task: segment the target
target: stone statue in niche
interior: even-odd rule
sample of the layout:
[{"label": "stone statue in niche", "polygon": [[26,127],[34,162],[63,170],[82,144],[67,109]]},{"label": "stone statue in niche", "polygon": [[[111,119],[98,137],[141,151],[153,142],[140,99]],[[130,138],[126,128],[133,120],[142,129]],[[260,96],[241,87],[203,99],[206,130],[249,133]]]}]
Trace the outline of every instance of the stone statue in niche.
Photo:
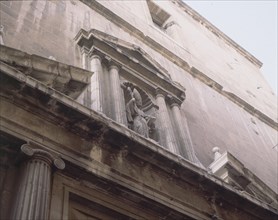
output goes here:
[{"label": "stone statue in niche", "polygon": [[142,98],[140,94],[136,88],[131,84],[127,84],[129,85],[123,87],[127,90],[127,91],[130,97],[126,105],[127,120],[129,124],[129,127],[136,132],[147,138],[149,138],[150,128],[154,128],[154,123],[155,117],[145,114],[145,113],[142,109]]}]

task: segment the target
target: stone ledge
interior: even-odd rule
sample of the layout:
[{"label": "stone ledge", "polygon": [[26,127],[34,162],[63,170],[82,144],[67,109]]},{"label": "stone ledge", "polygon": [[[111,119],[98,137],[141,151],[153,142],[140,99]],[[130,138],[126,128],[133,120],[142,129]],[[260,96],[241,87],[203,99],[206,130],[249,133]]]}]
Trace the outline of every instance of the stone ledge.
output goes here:
[{"label": "stone ledge", "polygon": [[16,68],[17,69],[34,78],[35,78],[49,86],[54,88],[54,89],[62,92],[73,98],[77,98],[83,91],[90,82],[90,78],[93,73],[89,71],[76,67],[61,63],[54,60],[49,59],[35,55],[31,55],[16,49],[12,48],[2,45],[0,45],[0,55],[1,69],[13,68],[16,72]]}]

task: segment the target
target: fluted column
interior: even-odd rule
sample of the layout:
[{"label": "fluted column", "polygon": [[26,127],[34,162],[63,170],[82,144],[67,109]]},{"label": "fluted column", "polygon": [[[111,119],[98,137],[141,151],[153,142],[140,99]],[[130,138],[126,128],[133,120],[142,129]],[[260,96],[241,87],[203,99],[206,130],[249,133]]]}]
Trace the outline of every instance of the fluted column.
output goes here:
[{"label": "fluted column", "polygon": [[94,72],[94,73],[91,78],[91,84],[90,86],[91,90],[89,96],[90,102],[90,108],[100,112],[103,112],[103,105],[102,88],[101,83],[103,75],[103,71],[101,62],[101,58],[99,54],[93,52],[90,57],[90,71]]},{"label": "fluted column", "polygon": [[156,103],[159,107],[157,117],[157,121],[158,125],[157,127],[159,134],[159,143],[167,148],[171,151],[178,154],[179,153],[177,147],[175,138],[173,130],[168,112],[168,111],[165,100],[165,95],[162,90],[157,90],[156,99]]},{"label": "fluted column", "polygon": [[174,101],[172,101],[172,103],[170,106],[172,114],[173,123],[175,126],[174,131],[175,129],[175,132],[176,138],[179,144],[179,149],[180,155],[189,160],[200,165],[200,163],[195,154],[193,147],[190,143],[188,135],[184,126],[184,122],[181,116],[180,108],[180,104]]},{"label": "fluted column", "polygon": [[32,149],[27,143],[21,146],[21,151],[26,155],[30,157],[23,165],[22,175],[19,184],[19,188],[16,197],[12,215],[12,219],[48,219],[49,201],[50,197],[51,183],[52,169],[54,166],[59,169],[64,169],[65,165],[62,159],[56,158],[48,152],[40,149]]},{"label": "fluted column", "polygon": [[124,98],[121,89],[119,74],[119,67],[115,64],[112,61],[109,65],[109,69],[110,89],[111,93],[110,95],[111,99],[112,113],[111,118],[120,123],[125,124],[126,118],[125,113]]}]

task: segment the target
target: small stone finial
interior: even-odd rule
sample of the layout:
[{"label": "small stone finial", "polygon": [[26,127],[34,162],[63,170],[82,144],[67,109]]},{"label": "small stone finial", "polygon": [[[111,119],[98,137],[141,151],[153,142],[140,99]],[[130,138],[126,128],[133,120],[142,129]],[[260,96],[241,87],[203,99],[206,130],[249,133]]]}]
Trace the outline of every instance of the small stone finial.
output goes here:
[{"label": "small stone finial", "polygon": [[216,147],[213,148],[212,151],[214,154],[214,161],[215,161],[221,157],[221,153],[219,153],[220,148],[216,146]]}]

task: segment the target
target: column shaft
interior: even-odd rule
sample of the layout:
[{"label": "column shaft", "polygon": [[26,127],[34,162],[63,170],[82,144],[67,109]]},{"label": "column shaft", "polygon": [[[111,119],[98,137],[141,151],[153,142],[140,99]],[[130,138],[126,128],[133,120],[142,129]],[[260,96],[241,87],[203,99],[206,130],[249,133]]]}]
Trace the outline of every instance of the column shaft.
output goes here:
[{"label": "column shaft", "polygon": [[19,201],[15,207],[14,219],[47,219],[47,214],[50,189],[50,179],[51,171],[50,166],[46,162],[35,159],[32,159],[26,163],[23,173],[22,181],[20,184],[20,188],[17,199]]},{"label": "column shaft", "polygon": [[120,82],[119,73],[119,69],[117,66],[113,65],[112,64],[109,68],[110,86],[111,92],[110,97],[111,99],[112,113],[111,117],[116,121],[120,123],[125,124],[126,118],[125,113],[125,109],[124,102],[121,89]]},{"label": "column shaft", "polygon": [[168,110],[165,102],[165,98],[163,95],[159,94],[158,94],[156,98],[156,101],[159,108],[158,112],[157,117],[159,136],[159,143],[167,148],[171,151],[178,154],[178,151],[175,138],[174,135],[173,130],[168,112]]},{"label": "column shaft", "polygon": [[187,159],[195,163],[200,163],[195,154],[193,147],[188,139],[190,137],[187,137],[186,130],[183,123],[183,118],[182,120],[180,109],[178,105],[179,104],[173,104],[172,103],[171,108],[173,119],[173,123],[175,126],[175,132],[177,139],[179,143],[179,149],[180,155],[181,155]]},{"label": "column shaft", "polygon": [[103,71],[101,61],[101,57],[98,55],[94,55],[91,57],[90,64],[90,71],[94,72],[94,73],[91,78],[91,83],[90,88],[91,88],[89,96],[90,102],[90,108],[100,112],[103,112],[103,101],[101,84],[101,80],[103,76]]},{"label": "column shaft", "polygon": [[25,144],[21,148],[24,153],[32,157],[23,164],[22,168],[21,177],[13,208],[12,219],[48,219],[49,201],[50,197],[52,165],[54,164],[58,169],[63,169],[65,165],[61,159],[55,158],[49,153],[45,151],[39,149],[35,150]]}]

